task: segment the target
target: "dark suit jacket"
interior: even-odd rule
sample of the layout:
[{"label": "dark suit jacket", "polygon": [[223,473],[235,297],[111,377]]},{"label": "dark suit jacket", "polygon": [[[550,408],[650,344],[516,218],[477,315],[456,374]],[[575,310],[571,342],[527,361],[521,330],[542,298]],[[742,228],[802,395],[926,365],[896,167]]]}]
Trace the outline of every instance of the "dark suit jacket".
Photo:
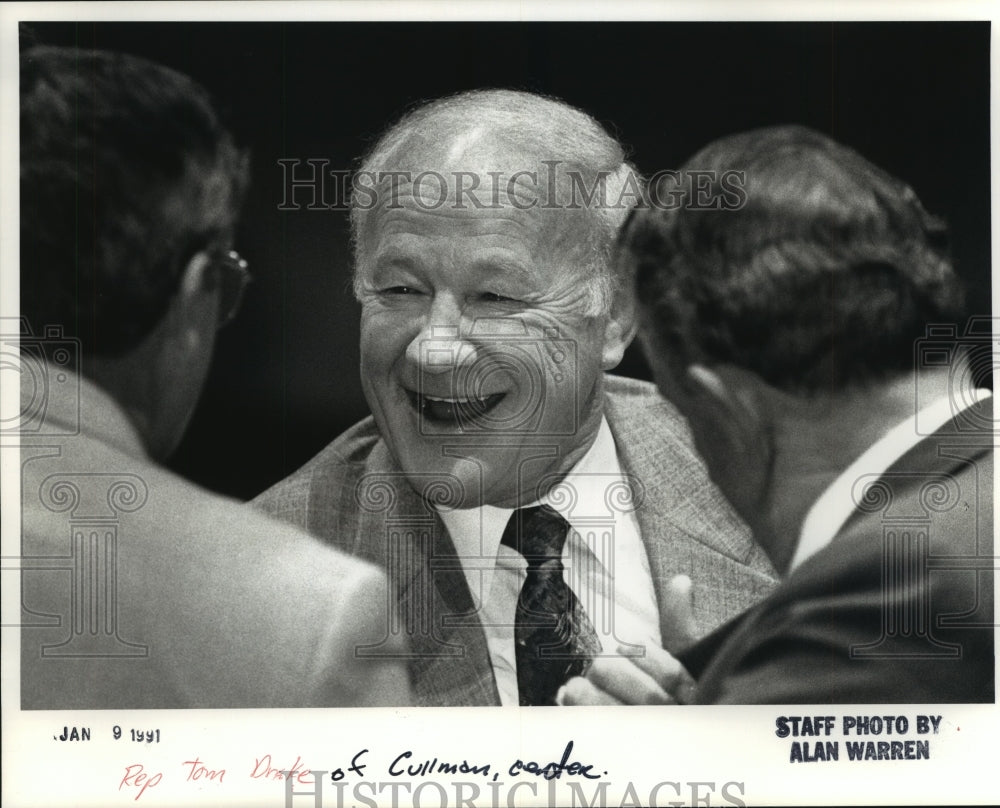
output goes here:
[{"label": "dark suit jacket", "polygon": [[[425,705],[478,705],[499,703],[484,633],[452,541],[435,510],[425,500],[448,501],[448,480],[429,478],[418,493],[401,473],[370,417],[343,434],[303,468],[256,499],[254,505],[306,529],[340,549],[384,566],[395,586],[402,623],[392,631],[406,636],[413,654],[410,661],[415,701]],[[775,584],[773,567],[713,484],[693,448],[686,425],[673,407],[662,399],[651,384],[607,376],[605,411],[636,505],[636,515],[649,559],[657,598],[670,577],[685,572],[694,582],[696,619],[704,633],[759,601]]]},{"label": "dark suit jacket", "polygon": [[953,422],[909,451],[880,477],[833,541],[793,571],[775,592],[748,613],[688,650],[681,658],[698,681],[697,701],[704,703],[962,703],[994,702],[993,553],[993,480],[991,434],[955,430]]}]

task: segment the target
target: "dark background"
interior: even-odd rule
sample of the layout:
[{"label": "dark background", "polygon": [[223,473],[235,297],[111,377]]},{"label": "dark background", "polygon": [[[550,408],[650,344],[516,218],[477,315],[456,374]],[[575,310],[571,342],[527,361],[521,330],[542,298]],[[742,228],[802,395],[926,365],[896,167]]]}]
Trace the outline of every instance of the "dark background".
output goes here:
[{"label": "dark background", "polygon": [[[298,196],[302,210],[279,211],[285,190],[279,158],[328,159],[331,169],[349,169],[385,126],[417,101],[472,88],[502,85],[555,95],[589,112],[620,138],[644,173],[675,167],[713,138],[758,126],[798,122],[830,134],[913,186],[927,208],[950,223],[956,268],[969,287],[969,313],[990,313],[989,23],[669,23],[31,23],[22,32],[22,46],[35,42],[112,49],[144,56],[191,75],[211,91],[238,139],[253,153],[253,179],[236,244],[255,276],[238,320],[222,332],[205,394],[172,468],[214,489],[247,499],[295,469],[367,411],[358,380],[358,309],[351,296],[347,212],[307,210],[308,196]],[[619,372],[649,378],[643,358],[632,348]]]}]

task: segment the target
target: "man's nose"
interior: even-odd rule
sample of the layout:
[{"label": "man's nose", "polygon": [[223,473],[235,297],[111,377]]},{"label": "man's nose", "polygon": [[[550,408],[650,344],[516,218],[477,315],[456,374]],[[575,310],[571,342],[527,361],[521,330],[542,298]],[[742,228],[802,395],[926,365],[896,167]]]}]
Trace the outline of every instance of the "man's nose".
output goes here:
[{"label": "man's nose", "polygon": [[462,313],[459,307],[446,299],[436,300],[427,314],[420,330],[408,346],[406,352],[408,361],[420,367],[423,373],[452,373],[459,367],[474,360],[476,350],[474,344],[468,339],[469,325],[464,323]]}]

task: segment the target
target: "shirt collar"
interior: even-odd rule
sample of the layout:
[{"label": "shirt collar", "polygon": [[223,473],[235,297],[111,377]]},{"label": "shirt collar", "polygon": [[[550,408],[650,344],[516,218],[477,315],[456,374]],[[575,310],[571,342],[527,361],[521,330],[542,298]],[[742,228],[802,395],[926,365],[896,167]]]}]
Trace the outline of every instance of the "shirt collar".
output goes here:
[{"label": "shirt collar", "polygon": [[[574,466],[563,480],[538,501],[530,505],[547,504],[572,524],[574,519],[607,513],[604,504],[609,474],[620,474],[620,466],[613,437],[606,419],[602,417],[596,438],[586,453]],[[440,516],[450,534],[472,592],[489,593],[503,532],[515,509],[488,505],[480,507],[440,512]],[[588,512],[597,509],[593,515]]]},{"label": "shirt collar", "polygon": [[797,547],[788,568],[788,574],[810,557],[830,543],[853,513],[855,508],[851,492],[855,481],[862,475],[882,474],[894,463],[928,435],[936,431],[960,413],[992,394],[988,389],[976,389],[970,396],[959,399],[944,395],[891,429],[860,456],[826,488],[807,513],[801,528]]}]

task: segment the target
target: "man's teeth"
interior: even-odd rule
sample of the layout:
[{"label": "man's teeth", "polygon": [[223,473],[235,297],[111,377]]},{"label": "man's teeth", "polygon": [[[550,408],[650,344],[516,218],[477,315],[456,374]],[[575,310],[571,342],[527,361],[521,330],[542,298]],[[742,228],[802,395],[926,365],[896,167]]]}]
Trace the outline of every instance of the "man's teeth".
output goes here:
[{"label": "man's teeth", "polygon": [[456,405],[468,404],[475,402],[484,402],[487,397],[479,398],[468,398],[462,399],[452,398],[436,397],[424,394],[423,397],[426,400],[437,403],[442,403]]},{"label": "man's teeth", "polygon": [[461,415],[473,419],[484,415],[495,407],[503,397],[503,393],[495,393],[480,397],[464,397],[432,396],[420,393],[413,398],[419,410],[426,416],[434,420],[457,422]]}]

